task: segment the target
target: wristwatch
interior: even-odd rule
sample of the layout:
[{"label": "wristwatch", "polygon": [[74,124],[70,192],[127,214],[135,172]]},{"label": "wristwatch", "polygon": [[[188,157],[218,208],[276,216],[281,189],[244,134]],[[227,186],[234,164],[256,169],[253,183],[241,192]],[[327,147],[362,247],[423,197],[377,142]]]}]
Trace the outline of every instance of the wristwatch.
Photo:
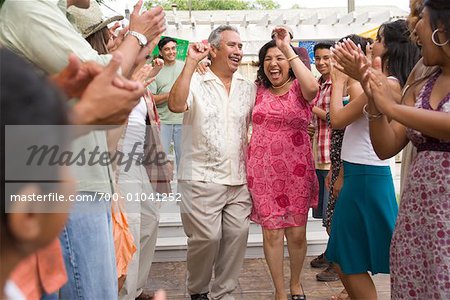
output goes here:
[{"label": "wristwatch", "polygon": [[146,37],[142,34],[135,31],[128,31],[127,36],[128,34],[133,36],[136,37],[141,47],[145,47],[147,45],[148,41]]}]

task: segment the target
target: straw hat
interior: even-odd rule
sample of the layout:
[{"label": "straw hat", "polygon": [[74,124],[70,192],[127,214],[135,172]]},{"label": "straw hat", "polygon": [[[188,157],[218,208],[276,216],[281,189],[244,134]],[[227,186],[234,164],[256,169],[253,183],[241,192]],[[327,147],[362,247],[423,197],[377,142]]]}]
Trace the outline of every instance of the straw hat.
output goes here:
[{"label": "straw hat", "polygon": [[81,9],[74,6],[70,6],[67,11],[70,17],[81,33],[84,39],[102,29],[112,22],[121,20],[125,17],[119,15],[104,19],[99,4],[94,0],[90,0],[90,7],[87,9]]}]

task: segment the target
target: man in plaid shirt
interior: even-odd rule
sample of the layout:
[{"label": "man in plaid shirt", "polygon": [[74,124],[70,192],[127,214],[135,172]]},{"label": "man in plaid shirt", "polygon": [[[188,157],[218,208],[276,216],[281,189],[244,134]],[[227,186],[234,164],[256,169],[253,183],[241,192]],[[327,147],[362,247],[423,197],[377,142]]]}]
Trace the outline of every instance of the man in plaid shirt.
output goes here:
[{"label": "man in plaid shirt", "polygon": [[[329,111],[331,95],[332,85],[330,73],[331,55],[330,49],[333,44],[327,43],[319,43],[314,46],[315,64],[316,68],[321,75],[318,81],[320,86],[320,89],[313,108],[315,133],[314,140],[314,152],[316,172],[319,183],[319,204],[317,208],[313,210],[313,217],[324,219],[326,216],[326,212],[328,201],[328,191],[325,185],[325,179],[328,174],[331,165],[330,154],[331,129],[328,125],[326,119],[326,115]],[[319,268],[328,267],[316,276],[319,281],[334,281],[339,279],[337,274],[326,259],[323,253],[311,262],[311,266]]]}]

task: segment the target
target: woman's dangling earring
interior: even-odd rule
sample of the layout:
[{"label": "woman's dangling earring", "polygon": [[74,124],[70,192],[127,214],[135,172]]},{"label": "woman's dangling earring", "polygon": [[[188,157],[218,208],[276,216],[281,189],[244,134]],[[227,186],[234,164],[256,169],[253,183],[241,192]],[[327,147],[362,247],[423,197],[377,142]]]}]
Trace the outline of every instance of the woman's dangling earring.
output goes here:
[{"label": "woman's dangling earring", "polygon": [[439,29],[435,29],[433,32],[431,37],[432,41],[436,46],[441,47],[442,47],[448,44],[449,42],[448,38],[447,41],[444,43],[438,43],[436,40],[436,36],[435,38],[436,33],[440,30]]}]

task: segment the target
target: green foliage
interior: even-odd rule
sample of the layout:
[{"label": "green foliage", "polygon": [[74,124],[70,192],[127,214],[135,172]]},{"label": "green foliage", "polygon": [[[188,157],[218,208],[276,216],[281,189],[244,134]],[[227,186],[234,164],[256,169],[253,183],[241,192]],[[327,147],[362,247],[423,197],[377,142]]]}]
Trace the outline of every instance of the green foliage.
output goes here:
[{"label": "green foliage", "polygon": [[278,3],[273,0],[256,0],[251,3],[251,9],[266,10],[277,9],[280,7],[279,3]]},{"label": "green foliage", "polygon": [[[238,0],[191,0],[191,10],[238,10],[261,9],[274,9],[279,8],[280,5],[274,0],[254,0],[250,1]],[[170,10],[172,4],[176,4],[178,10],[189,10],[189,0],[154,0],[152,1],[146,1],[144,5],[149,8],[155,5],[161,6],[166,10]]]}]

